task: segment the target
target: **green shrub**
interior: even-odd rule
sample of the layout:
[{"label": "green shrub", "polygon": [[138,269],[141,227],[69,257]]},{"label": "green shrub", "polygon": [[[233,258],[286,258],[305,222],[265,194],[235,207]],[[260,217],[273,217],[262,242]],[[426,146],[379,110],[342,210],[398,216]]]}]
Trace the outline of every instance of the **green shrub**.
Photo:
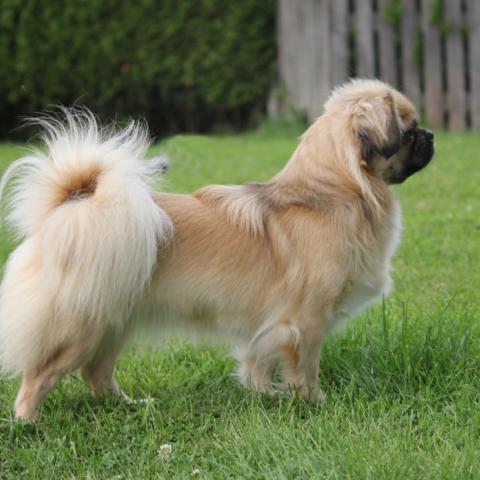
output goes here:
[{"label": "green shrub", "polygon": [[64,2],[45,0],[0,0],[0,134],[5,136],[18,121],[16,117],[30,114],[56,104],[84,104],[104,118],[122,118],[143,115],[157,134],[185,130],[208,131],[220,124],[243,127],[264,107],[269,89],[273,83],[275,58],[275,0],[138,0],[132,3],[116,0],[68,0]]}]

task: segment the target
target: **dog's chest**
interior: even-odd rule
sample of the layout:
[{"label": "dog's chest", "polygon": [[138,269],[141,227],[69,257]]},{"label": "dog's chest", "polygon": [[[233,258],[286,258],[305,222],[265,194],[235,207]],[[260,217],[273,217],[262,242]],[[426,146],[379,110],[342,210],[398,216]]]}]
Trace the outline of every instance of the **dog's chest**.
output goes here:
[{"label": "dog's chest", "polygon": [[388,294],[393,284],[390,274],[392,257],[398,245],[401,231],[401,216],[398,204],[394,202],[390,216],[381,233],[378,249],[374,250],[369,254],[364,253],[362,258],[352,267],[352,274],[347,281],[335,307],[333,315],[329,323],[329,328],[337,329],[344,325],[347,321],[365,309],[372,301]]},{"label": "dog's chest", "polygon": [[333,318],[330,323],[330,327],[341,328],[345,323],[363,310],[376,299],[388,293],[391,288],[392,282],[387,270],[384,275],[380,275],[373,281],[353,281],[346,285],[345,290],[334,312]]}]

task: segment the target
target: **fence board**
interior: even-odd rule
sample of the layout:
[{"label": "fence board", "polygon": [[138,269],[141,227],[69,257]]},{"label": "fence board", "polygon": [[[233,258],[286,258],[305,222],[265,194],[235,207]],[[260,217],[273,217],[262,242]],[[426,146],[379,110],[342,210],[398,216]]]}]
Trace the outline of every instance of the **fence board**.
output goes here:
[{"label": "fence board", "polygon": [[378,7],[378,24],[379,46],[379,52],[380,56],[379,60],[380,66],[380,78],[395,87],[399,86],[397,70],[397,57],[395,45],[395,30],[393,25],[385,19],[385,10],[391,2],[390,0],[379,0]]},{"label": "fence board", "polygon": [[306,109],[309,119],[313,120],[321,114],[323,110],[323,105],[330,91],[330,43],[328,9],[328,4],[327,0],[303,0],[306,13],[304,27],[306,37],[305,48],[305,53],[309,61],[304,65],[305,77],[304,84],[308,85],[309,97]]},{"label": "fence board", "polygon": [[[383,9],[392,4],[392,0],[278,0],[279,74],[292,103],[306,112],[310,121],[319,115],[330,90],[354,73],[361,77],[373,77],[376,73],[384,80],[401,89],[426,116],[430,127],[441,129],[448,115],[448,128],[458,131],[467,129],[467,119],[470,114],[472,127],[480,129],[480,0],[442,0],[448,33],[444,40],[439,28],[432,23],[433,8],[438,0],[400,0],[401,14],[399,29],[386,21]],[[357,67],[355,72],[349,72],[349,64],[354,54]],[[468,25],[468,49],[461,29]],[[355,34],[351,44],[351,27]],[[423,44],[423,52],[416,51]]]},{"label": "fence board", "polygon": [[364,78],[373,78],[375,74],[374,49],[373,30],[372,31],[373,17],[372,0],[363,0],[356,2],[355,22],[356,34],[356,52],[357,76]]},{"label": "fence board", "polygon": [[424,76],[425,82],[424,105],[427,121],[430,127],[436,129],[443,127],[444,113],[444,101],[442,81],[441,50],[441,42],[439,28],[432,23],[432,4],[431,0],[422,0],[422,19],[423,41]]},{"label": "fence board", "polygon": [[461,26],[462,18],[460,0],[445,2],[445,9],[446,17],[449,22],[449,29],[446,41],[447,61],[447,84],[448,92],[447,97],[449,113],[449,129],[453,131],[463,131],[466,127],[466,97],[465,84],[464,80],[465,76],[464,54],[462,41]]},{"label": "fence board", "polygon": [[334,86],[343,83],[349,76],[351,72],[348,71],[349,63],[348,30],[348,0],[329,0],[330,6],[329,10],[331,34],[331,84]]},{"label": "fence board", "polygon": [[420,76],[418,61],[415,57],[415,49],[417,46],[418,31],[417,24],[418,15],[416,9],[416,0],[402,0],[401,3],[402,8],[401,13],[401,33],[402,55],[402,84],[403,90],[413,103],[420,109],[421,105]]},{"label": "fence board", "polygon": [[314,46],[315,51],[319,50],[323,50],[320,56],[320,74],[318,78],[320,84],[315,84],[314,88],[318,95],[314,100],[311,115],[318,118],[323,112],[323,106],[329,95],[332,87],[330,79],[330,72],[332,60],[330,53],[331,47],[329,8],[329,2],[326,0],[319,1],[313,0],[316,7],[313,26],[312,28],[320,30],[320,34],[319,43]]},{"label": "fence board", "polygon": [[286,88],[291,102],[306,112],[309,120],[313,120],[322,112],[323,104],[331,88],[329,79],[330,65],[330,55],[328,5],[327,0],[305,0],[301,2],[286,0],[279,0],[278,8],[279,28],[279,70],[280,78]]},{"label": "fence board", "polygon": [[298,85],[302,108],[308,111],[309,104],[312,100],[312,85],[313,80],[312,75],[315,75],[312,63],[318,60],[317,54],[314,59],[310,57],[312,53],[309,43],[311,31],[311,13],[308,11],[312,0],[305,0],[303,7],[301,2],[292,2],[295,6],[298,26],[297,29],[298,41],[297,50],[295,53],[298,58],[300,52],[305,52],[306,57],[312,59],[304,65],[298,65],[297,70]]},{"label": "fence board", "polygon": [[295,76],[297,70],[296,66],[295,45],[295,39],[293,32],[296,17],[293,10],[293,3],[288,0],[279,0],[278,5],[278,65],[280,79],[287,91],[292,102],[298,105],[298,95],[296,87]]},{"label": "fence board", "polygon": [[471,113],[472,128],[479,129],[480,127],[480,2],[477,0],[468,0],[467,6],[468,10],[469,44],[470,85]]}]

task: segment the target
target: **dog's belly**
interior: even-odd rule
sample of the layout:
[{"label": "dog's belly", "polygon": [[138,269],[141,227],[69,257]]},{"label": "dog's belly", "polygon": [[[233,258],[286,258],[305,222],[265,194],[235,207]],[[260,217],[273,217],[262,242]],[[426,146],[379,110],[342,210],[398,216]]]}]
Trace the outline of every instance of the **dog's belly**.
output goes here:
[{"label": "dog's belly", "polygon": [[276,296],[267,288],[262,292],[261,285],[243,281],[241,277],[234,281],[218,282],[205,267],[202,272],[198,271],[196,275],[186,275],[182,268],[172,270],[166,269],[161,271],[152,286],[152,295],[149,300],[150,305],[146,312],[142,312],[141,316],[151,324],[168,332],[176,331],[194,338],[203,337],[214,339],[234,338],[246,341],[250,340],[265,320],[265,313],[271,310],[270,304],[272,295]]}]

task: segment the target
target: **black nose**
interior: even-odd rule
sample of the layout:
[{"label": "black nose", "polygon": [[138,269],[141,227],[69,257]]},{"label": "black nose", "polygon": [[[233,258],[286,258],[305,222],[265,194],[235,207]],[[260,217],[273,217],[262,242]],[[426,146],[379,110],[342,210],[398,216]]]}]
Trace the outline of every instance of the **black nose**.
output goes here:
[{"label": "black nose", "polygon": [[432,141],[434,139],[434,135],[432,131],[428,130],[425,130],[425,136],[427,140]]}]

